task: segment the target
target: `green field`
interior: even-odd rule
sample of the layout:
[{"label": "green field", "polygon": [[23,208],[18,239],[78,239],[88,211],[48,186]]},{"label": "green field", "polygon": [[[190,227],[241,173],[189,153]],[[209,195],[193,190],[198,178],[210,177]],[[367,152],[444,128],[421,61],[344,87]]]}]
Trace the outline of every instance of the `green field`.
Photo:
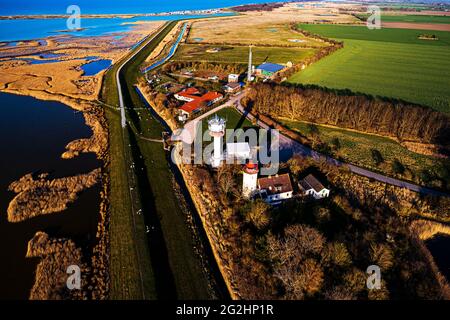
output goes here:
[{"label": "green field", "polygon": [[[204,135],[208,128],[208,120],[216,114],[221,117],[227,120],[227,129],[236,129],[252,127],[252,123],[246,118],[243,117],[237,110],[232,107],[228,107],[220,110],[213,115],[202,120],[202,131]],[[207,145],[211,143],[210,141],[205,141],[204,145]]]},{"label": "green field", "polygon": [[[399,29],[390,29],[370,30],[365,27],[353,26],[318,25],[299,25],[302,29],[331,38],[344,40],[344,48],[323,59],[291,77],[289,81],[293,83],[311,84],[338,89],[349,89],[355,92],[365,93],[377,96],[396,98],[411,102],[429,106],[444,112],[450,112],[450,32],[426,31]],[[433,33],[440,39],[436,41],[418,39],[419,35],[424,33]]]},{"label": "green field", "polygon": [[[419,183],[425,183],[421,179],[420,172],[426,170],[432,175],[440,177],[442,166],[449,166],[450,162],[412,152],[407,149],[395,141],[391,139],[375,135],[366,134],[332,127],[318,125],[314,125],[317,130],[317,134],[320,140],[331,146],[334,139],[338,139],[340,147],[335,153],[335,156],[339,156],[345,161],[354,164],[393,176],[392,167],[392,163],[397,159],[404,165],[407,170],[400,178],[407,179]],[[280,123],[293,130],[298,132],[307,137],[311,138],[311,128],[308,123],[283,119],[278,119]],[[374,162],[372,156],[372,149],[378,150],[384,159],[383,163],[377,166]]]},{"label": "green field", "polygon": [[[248,64],[249,48],[246,46],[226,46],[198,45],[186,44],[180,46],[173,60],[184,61],[209,62],[228,63],[237,63]],[[290,61],[294,63],[298,63],[314,53],[314,49],[308,49],[292,47],[253,47],[253,62],[256,64],[260,64],[266,61],[269,61],[273,63],[286,63]],[[209,53],[207,50],[220,47],[220,51],[216,53]]]},{"label": "green field", "polygon": [[[450,16],[446,16],[424,15],[401,15],[385,14],[381,14],[381,22],[400,22],[419,23],[423,23],[444,24],[450,24]],[[366,19],[369,15],[367,14],[356,15],[364,19]]]}]

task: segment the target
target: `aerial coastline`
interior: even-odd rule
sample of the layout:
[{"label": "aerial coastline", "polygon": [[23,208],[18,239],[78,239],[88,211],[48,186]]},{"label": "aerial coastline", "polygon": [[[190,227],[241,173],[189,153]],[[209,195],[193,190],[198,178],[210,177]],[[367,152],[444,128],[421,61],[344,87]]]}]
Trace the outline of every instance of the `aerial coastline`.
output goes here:
[{"label": "aerial coastline", "polygon": [[[68,142],[60,156],[65,162],[91,153],[99,162],[98,167],[69,176],[57,177],[48,172],[30,172],[9,183],[9,191],[14,194],[5,213],[9,223],[18,224],[44,216],[55,216],[77,203],[81,194],[96,186],[100,202],[95,238],[87,250],[71,237],[45,230],[39,231],[29,240],[26,257],[40,258],[29,299],[83,299],[218,298],[223,290],[234,300],[265,299],[369,299],[425,298],[427,289],[435,298],[450,299],[450,288],[445,274],[427,249],[426,242],[438,235],[450,235],[448,204],[450,189],[446,176],[449,161],[447,96],[416,101],[414,90],[398,90],[398,95],[384,96],[357,90],[360,83],[351,79],[357,88],[343,89],[317,85],[334,71],[317,76],[314,70],[345,54],[349,48],[385,42],[342,38],[334,34],[346,28],[365,28],[364,6],[359,3],[303,2],[243,5],[240,9],[232,7],[148,13],[81,14],[90,24],[77,30],[66,30],[52,25],[52,32],[35,38],[31,32],[21,40],[9,37],[0,42],[0,92],[28,96],[41,100],[61,102],[82,115],[92,135]],[[201,119],[215,108],[215,114],[230,120],[228,125],[245,128],[269,126],[281,131],[290,145],[301,144],[309,154],[294,153],[281,162],[281,173],[291,177],[297,196],[274,206],[243,196],[242,176],[247,168],[235,164],[219,168],[184,164],[171,168],[168,149],[177,154],[180,146],[166,137],[194,119]],[[448,48],[446,28],[426,21],[426,28],[439,40],[427,42],[407,23],[384,30],[417,33],[407,39],[418,49],[429,48],[439,56],[441,49]],[[307,260],[289,261],[304,279],[294,284],[281,268],[285,239],[291,232],[306,242],[305,248],[287,248]],[[389,274],[380,291],[373,293],[355,283],[364,276],[363,264],[372,261],[384,266]],[[309,174],[315,175],[333,192],[329,198],[313,199],[302,193],[302,181]],[[64,284],[65,268],[76,263],[83,271],[83,288],[78,292],[69,292]],[[0,15],[0,21],[49,21],[68,18],[66,14]],[[417,292],[408,292],[403,282],[416,277]],[[396,125],[371,128],[377,117]],[[406,182],[418,188],[419,192],[397,185]],[[263,69],[266,63],[281,68],[274,72]],[[384,181],[371,178],[366,172],[376,172]],[[343,273],[335,277],[329,271],[336,267]],[[220,97],[212,102],[202,98],[209,95]],[[368,112],[350,112],[355,105]],[[190,272],[180,273],[182,261]],[[357,175],[347,165],[365,172]],[[353,139],[362,142],[361,153]],[[157,272],[170,270],[159,279]],[[112,27],[101,22],[113,19]],[[427,130],[418,127],[423,119]],[[306,240],[315,237],[316,246]],[[359,116],[358,122],[346,113]],[[408,125],[409,115],[416,125]],[[220,274],[214,275],[216,262]],[[402,113],[399,121],[394,112]],[[198,102],[198,110],[190,110]],[[184,183],[177,182],[177,173]]]}]

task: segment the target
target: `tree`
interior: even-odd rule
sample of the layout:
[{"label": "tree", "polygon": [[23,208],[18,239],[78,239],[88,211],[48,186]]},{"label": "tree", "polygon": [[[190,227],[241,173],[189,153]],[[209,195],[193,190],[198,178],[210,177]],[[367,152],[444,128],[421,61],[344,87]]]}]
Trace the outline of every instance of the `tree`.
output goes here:
[{"label": "tree", "polygon": [[329,266],[334,266],[332,265],[343,267],[351,265],[352,261],[351,257],[344,243],[334,242],[332,243],[328,243],[323,249],[322,254],[322,258],[325,264]]},{"label": "tree", "polygon": [[320,133],[318,128],[317,125],[310,123],[308,124],[307,125],[308,131],[310,135],[314,138],[318,138],[319,134]]},{"label": "tree", "polygon": [[390,249],[388,245],[384,244],[371,244],[370,247],[370,258],[373,263],[379,266],[382,270],[383,271],[385,271],[389,269],[393,266],[394,260],[394,256],[391,249]]},{"label": "tree", "polygon": [[341,146],[339,138],[336,137],[331,140],[331,144],[335,150],[340,150]]},{"label": "tree", "polygon": [[401,162],[397,159],[395,159],[392,164],[392,169],[395,174],[403,174],[405,172],[405,168]]},{"label": "tree", "polygon": [[419,172],[419,176],[420,180],[424,183],[429,183],[432,179],[432,177],[429,171],[430,170],[424,169]]},{"label": "tree", "polygon": [[303,169],[303,165],[302,164],[303,160],[304,159],[297,155],[294,155],[290,160],[289,158],[288,163],[289,169],[293,175],[297,176]]},{"label": "tree", "polygon": [[270,217],[269,210],[270,212],[270,207],[267,203],[262,200],[259,199],[251,203],[249,210],[246,215],[246,221],[251,223],[259,230],[261,230],[265,228],[269,225],[270,221]]},{"label": "tree", "polygon": [[331,215],[331,213],[329,209],[325,207],[319,207],[314,211],[314,215],[318,223],[322,223],[330,221]]},{"label": "tree", "polygon": [[378,166],[382,163],[384,162],[383,156],[382,156],[381,152],[376,149],[371,149],[371,153],[373,161],[376,166]]},{"label": "tree", "polygon": [[306,259],[300,266],[300,271],[299,276],[297,280],[296,286],[296,290],[310,296],[317,292],[321,289],[323,282],[323,278],[324,274],[322,269],[318,262],[314,259]]},{"label": "tree", "polygon": [[324,244],[325,240],[321,233],[315,229],[305,225],[293,225],[284,229],[284,236],[276,236],[269,234],[267,241],[267,246],[270,257],[274,264],[273,266],[274,274],[282,283],[286,292],[285,298],[290,299],[302,299],[319,291],[323,282],[323,272],[322,268],[315,257],[319,255]]}]

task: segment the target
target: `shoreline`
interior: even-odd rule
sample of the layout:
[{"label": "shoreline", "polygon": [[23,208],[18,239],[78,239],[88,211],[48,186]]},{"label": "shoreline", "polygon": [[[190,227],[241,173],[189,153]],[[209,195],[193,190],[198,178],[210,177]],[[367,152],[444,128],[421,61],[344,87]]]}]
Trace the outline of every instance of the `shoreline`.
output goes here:
[{"label": "shoreline", "polygon": [[[109,220],[109,214],[108,210],[109,202],[108,196],[109,190],[109,175],[108,171],[109,157],[109,132],[106,119],[103,108],[96,105],[94,101],[89,101],[56,94],[52,94],[47,92],[27,90],[5,90],[0,90],[0,91],[9,94],[27,96],[44,101],[55,101],[63,104],[76,111],[82,112],[85,120],[85,125],[91,129],[92,133],[91,138],[74,140],[68,143],[65,152],[61,154],[61,159],[77,157],[80,153],[95,153],[97,158],[101,163],[100,167],[94,170],[98,175],[100,190],[100,211],[95,213],[98,214],[97,230],[93,247],[90,257],[84,262],[89,264],[90,270],[88,283],[92,283],[96,284],[92,290],[87,289],[88,294],[94,299],[107,299],[109,295],[109,234],[108,230]],[[38,264],[35,272],[33,290],[37,290],[37,283],[46,283],[45,268],[39,266],[50,263],[43,257]],[[70,180],[79,176],[75,176],[62,178]],[[51,214],[57,214],[62,213],[65,209],[61,211],[48,213]],[[51,290],[47,290],[49,294],[52,294]],[[52,237],[52,241],[58,241]],[[54,268],[60,268],[56,264]],[[51,180],[47,182],[51,184]]]},{"label": "shoreline", "polygon": [[[80,18],[85,19],[112,18],[116,18],[127,19],[141,17],[163,17],[177,15],[204,15],[217,14],[230,12],[229,8],[206,9],[198,10],[187,10],[166,12],[156,13],[134,13],[128,14],[124,13],[120,14],[81,14]],[[0,20],[24,20],[47,19],[66,19],[70,17],[70,15],[64,14],[32,14],[28,15],[4,15],[0,16]]]}]

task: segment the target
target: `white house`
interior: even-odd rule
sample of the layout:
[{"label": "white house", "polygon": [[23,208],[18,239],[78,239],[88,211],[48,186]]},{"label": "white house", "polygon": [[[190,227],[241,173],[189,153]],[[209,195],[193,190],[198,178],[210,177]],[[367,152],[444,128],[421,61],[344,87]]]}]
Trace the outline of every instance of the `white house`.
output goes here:
[{"label": "white house", "polygon": [[239,81],[239,75],[237,74],[229,74],[228,77],[228,83],[238,83]]},{"label": "white house", "polygon": [[324,187],[322,183],[315,178],[312,174],[311,174],[299,182],[299,188],[303,191],[305,195],[313,196],[316,199],[322,199],[330,196],[330,190]]},{"label": "white house", "polygon": [[250,159],[251,155],[251,150],[248,142],[240,142],[236,143],[227,143],[226,155],[228,159],[233,159],[237,160]]},{"label": "white house", "polygon": [[230,93],[236,93],[240,91],[242,86],[241,85],[240,83],[231,83],[231,82],[224,86],[224,88],[225,92]]},{"label": "white house", "polygon": [[259,193],[263,200],[271,204],[277,204],[284,200],[289,199],[293,197],[293,189],[290,178],[289,174],[284,174],[280,175],[272,176],[257,179]]}]

